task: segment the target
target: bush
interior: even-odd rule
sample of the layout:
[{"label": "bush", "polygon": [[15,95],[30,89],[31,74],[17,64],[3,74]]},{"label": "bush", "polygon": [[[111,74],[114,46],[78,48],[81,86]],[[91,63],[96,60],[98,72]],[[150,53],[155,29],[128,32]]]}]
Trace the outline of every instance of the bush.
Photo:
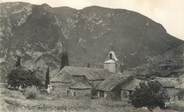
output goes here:
[{"label": "bush", "polygon": [[144,107],[153,108],[159,106],[160,108],[164,108],[165,107],[165,103],[169,98],[167,92],[162,86],[159,82],[155,81],[150,81],[147,83],[140,83],[140,87],[135,90],[130,96],[130,100],[133,106],[134,105],[136,107]]},{"label": "bush", "polygon": [[28,99],[33,99],[37,98],[40,94],[40,91],[34,86],[30,87],[28,87],[25,89],[24,96]]},{"label": "bush", "polygon": [[33,70],[30,70],[27,68],[23,66],[18,66],[20,67],[15,67],[15,68],[11,70],[7,77],[8,84],[11,88],[16,89],[20,86],[24,88],[28,87],[29,86],[33,86],[33,85],[38,87],[42,87],[43,85],[42,83],[42,79],[37,77],[39,75],[40,75],[37,70],[31,71]]}]

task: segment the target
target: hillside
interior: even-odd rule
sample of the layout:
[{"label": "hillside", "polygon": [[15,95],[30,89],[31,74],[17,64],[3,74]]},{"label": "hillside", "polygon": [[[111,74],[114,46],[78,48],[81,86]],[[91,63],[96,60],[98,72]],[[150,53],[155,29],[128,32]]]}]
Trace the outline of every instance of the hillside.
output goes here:
[{"label": "hillside", "polygon": [[142,77],[143,78],[147,77],[147,78],[160,76],[163,77],[183,77],[184,71],[184,53],[183,55],[184,48],[184,44],[183,44],[179,46],[167,51],[162,54],[156,56],[150,57],[148,62],[140,66],[138,66],[132,69],[137,75]]},{"label": "hillside", "polygon": [[50,65],[53,69],[59,66],[60,57],[59,57],[63,49],[66,49],[69,53],[70,65],[86,66],[89,62],[92,66],[98,65],[98,66],[102,65],[107,54],[110,49],[113,49],[116,53],[121,63],[123,63],[125,68],[131,68],[146,63],[149,58],[153,56],[159,55],[182,44],[182,41],[168,34],[162,25],[138,13],[132,11],[121,9],[112,9],[95,6],[88,7],[80,10],[73,9],[68,7],[62,7],[52,8],[46,4],[40,5],[34,5],[26,3],[19,2],[15,3],[4,3],[0,4],[0,55],[1,61],[4,60],[8,63],[14,63],[14,56],[18,54],[23,56],[23,63],[30,65],[34,64],[41,65]]}]

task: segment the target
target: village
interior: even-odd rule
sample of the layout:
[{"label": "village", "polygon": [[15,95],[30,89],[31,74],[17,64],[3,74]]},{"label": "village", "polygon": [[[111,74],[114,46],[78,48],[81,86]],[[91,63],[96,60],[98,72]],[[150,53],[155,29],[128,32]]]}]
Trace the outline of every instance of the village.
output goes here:
[{"label": "village", "polygon": [[[110,51],[104,63],[104,68],[92,68],[84,67],[66,66],[60,71],[54,76],[56,77],[51,78],[50,83],[48,89],[48,93],[68,96],[78,96],[96,98],[105,98],[113,100],[119,100],[128,99],[128,97],[139,85],[141,83],[149,81],[149,80],[144,80],[140,78],[135,76],[133,71],[124,71],[122,74],[119,69],[118,60],[116,56],[114,51]],[[152,79],[151,80],[157,81],[162,84],[162,85],[168,92],[170,98],[170,102],[174,101],[175,100],[182,100],[183,98],[183,94],[178,94],[183,92],[184,86],[184,82],[182,76],[178,78],[168,77],[156,77]]]},{"label": "village", "polygon": [[[49,68],[46,69],[46,80],[42,83],[46,84],[45,88],[40,90],[45,94],[46,92],[46,97],[51,97],[59,99],[62,98],[83,99],[98,100],[105,99],[111,102],[122,102],[130,105],[130,96],[135,92],[137,88],[140,88],[141,83],[149,84],[147,82],[154,81],[159,82],[163,88],[167,91],[168,97],[167,102],[166,100],[165,107],[166,107],[176,101],[184,101],[184,78],[182,75],[178,78],[172,77],[157,77],[146,79],[136,75],[135,71],[131,70],[126,70],[122,72],[120,69],[120,65],[118,61],[119,61],[114,51],[111,50],[104,59],[105,60],[102,68],[86,66],[87,67],[73,66],[64,66],[61,70],[49,73]],[[28,84],[29,81],[24,79],[18,79],[23,81],[17,82],[15,81],[15,77],[8,82],[9,84],[5,87],[11,90],[21,91],[25,91],[27,85],[31,86],[35,85],[33,83]],[[21,58],[17,58],[19,63],[16,63],[16,71],[10,72],[10,73],[17,77],[17,73],[23,76],[29,73],[25,71],[28,69],[21,64]],[[34,78],[35,84],[39,85]],[[10,82],[14,81],[13,86]],[[165,65],[164,67],[167,66],[169,65]],[[163,69],[163,65],[161,66]]]}]

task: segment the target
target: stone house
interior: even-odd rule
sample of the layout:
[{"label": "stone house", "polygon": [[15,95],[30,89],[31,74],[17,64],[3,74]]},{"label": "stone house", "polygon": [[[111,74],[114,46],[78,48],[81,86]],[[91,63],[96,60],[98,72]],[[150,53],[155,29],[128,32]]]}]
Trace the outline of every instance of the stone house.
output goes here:
[{"label": "stone house", "polygon": [[[80,91],[88,89],[89,90],[89,85],[91,86],[90,89],[91,89],[95,90],[96,86],[103,81],[112,74],[108,71],[109,70],[95,68],[79,67],[69,66],[65,66],[60,72],[55,75],[55,77],[51,78],[51,85],[52,85],[54,89],[53,93],[55,91],[59,94],[69,95],[68,94],[71,89],[73,93],[74,90],[78,90],[80,89]],[[93,92],[93,95],[97,94],[95,93],[97,92]],[[81,85],[82,85],[81,88],[78,86]]]},{"label": "stone house", "polygon": [[67,92],[68,96],[91,96],[91,93],[92,87],[89,83],[77,82],[75,84],[71,85],[68,89],[68,94]]},{"label": "stone house", "polygon": [[100,84],[97,89],[98,91],[98,97],[101,97],[114,100],[121,100],[122,98],[122,89],[123,85],[124,85],[133,79],[133,76],[126,75],[120,74],[115,74],[109,77]]},{"label": "stone house", "polygon": [[121,87],[121,97],[124,98],[128,98],[131,93],[132,95],[132,92],[134,92],[137,86],[138,88],[139,86],[139,84],[144,81],[139,79],[135,78],[130,79],[132,80],[126,81],[126,83],[124,83]]},{"label": "stone house", "polygon": [[156,77],[154,80],[159,82],[167,91],[168,94],[170,98],[170,101],[177,100],[178,98],[178,94],[181,89],[179,86],[180,85],[179,80],[178,78],[166,77]]}]

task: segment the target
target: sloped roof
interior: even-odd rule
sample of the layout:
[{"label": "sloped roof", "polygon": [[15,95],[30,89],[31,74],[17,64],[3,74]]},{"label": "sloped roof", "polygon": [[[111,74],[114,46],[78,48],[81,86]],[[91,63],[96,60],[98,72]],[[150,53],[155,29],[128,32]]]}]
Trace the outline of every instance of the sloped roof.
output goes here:
[{"label": "sloped roof", "polygon": [[116,56],[114,51],[110,51],[108,54],[108,57],[111,53],[112,54],[112,58],[116,61],[118,61],[118,58]]},{"label": "sloped roof", "polygon": [[60,72],[56,74],[56,76],[51,78],[51,82],[58,82],[69,83],[73,81],[72,76],[70,75],[62,75],[61,72]]},{"label": "sloped roof", "polygon": [[93,88],[97,89],[98,87],[98,85],[100,85],[102,81],[95,81],[91,83],[93,87]]},{"label": "sloped roof", "polygon": [[[53,79],[50,80],[55,81],[67,80],[70,78],[68,77],[75,76],[84,76],[89,80],[103,80],[107,77],[111,75],[111,74],[108,70],[95,68],[79,67],[70,66],[66,66],[57,74],[56,75]],[[66,75],[68,76],[65,76]]]},{"label": "sloped roof", "polygon": [[73,84],[70,86],[70,89],[81,89],[79,90],[86,89],[91,89],[92,87],[89,83],[77,82]]},{"label": "sloped roof", "polygon": [[134,78],[133,80],[129,81],[123,85],[122,84],[122,88],[120,89],[125,90],[135,90],[136,87],[138,87],[140,82],[143,82],[141,80]]},{"label": "sloped roof", "polygon": [[125,83],[127,81],[132,78],[132,76],[123,74],[113,74],[113,75],[109,77],[100,84],[97,88],[98,90],[107,91],[111,91],[116,87],[121,84]]},{"label": "sloped roof", "polygon": [[178,86],[179,82],[177,78],[169,78],[165,77],[161,78],[162,77],[156,77],[154,80],[158,81],[163,87],[167,87],[174,88]]}]

